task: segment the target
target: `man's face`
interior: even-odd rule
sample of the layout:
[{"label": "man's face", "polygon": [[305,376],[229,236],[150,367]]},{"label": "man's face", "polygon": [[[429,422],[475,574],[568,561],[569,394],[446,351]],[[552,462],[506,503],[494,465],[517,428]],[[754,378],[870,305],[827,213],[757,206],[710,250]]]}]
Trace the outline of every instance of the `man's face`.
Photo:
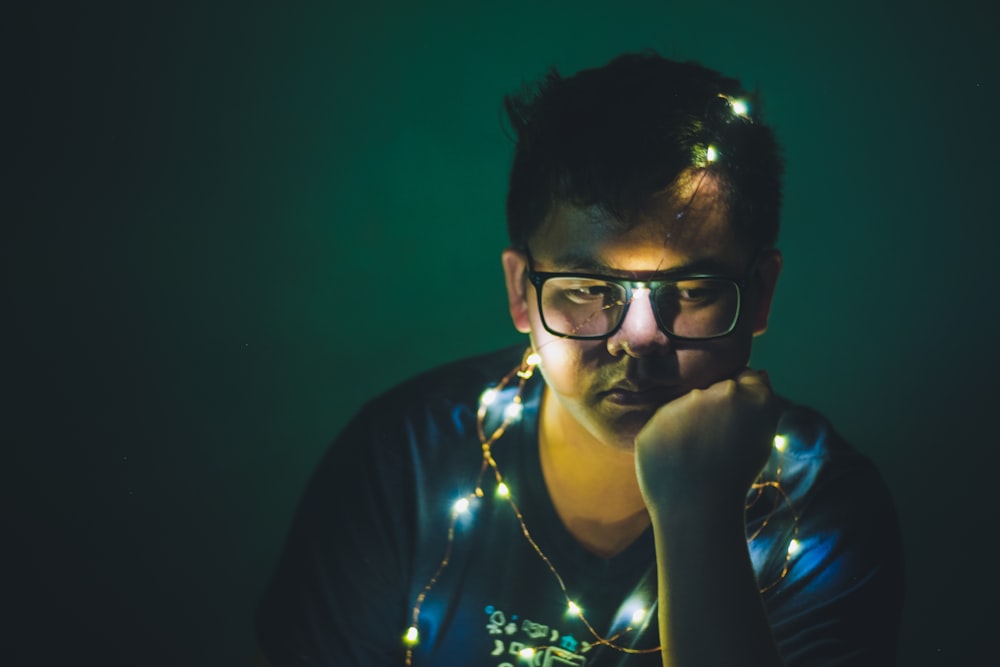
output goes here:
[{"label": "man's face", "polygon": [[[735,330],[726,337],[703,341],[674,341],[658,327],[646,292],[636,292],[620,328],[604,340],[574,340],[555,336],[543,328],[534,286],[526,280],[527,257],[510,249],[503,254],[512,319],[519,331],[530,334],[533,347],[542,359],[539,368],[548,386],[544,416],[559,419],[561,429],[581,427],[606,445],[631,450],[636,435],[660,406],[694,389],[706,387],[739,373],[748,364],[753,334],[763,332],[782,259],[776,251],[764,257],[744,290],[741,316]],[[671,211],[645,219],[627,231],[594,210],[557,206],[528,243],[536,271],[591,273],[636,280],[681,269],[743,278],[753,256],[750,248],[737,240],[720,205],[695,201],[679,220]]]}]

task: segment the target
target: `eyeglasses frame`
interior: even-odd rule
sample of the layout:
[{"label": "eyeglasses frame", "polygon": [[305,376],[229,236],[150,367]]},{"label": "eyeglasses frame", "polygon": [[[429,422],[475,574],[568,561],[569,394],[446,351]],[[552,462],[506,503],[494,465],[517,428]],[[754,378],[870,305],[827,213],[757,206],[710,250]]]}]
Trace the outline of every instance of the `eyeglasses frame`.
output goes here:
[{"label": "eyeglasses frame", "polygon": [[[661,319],[655,300],[650,297],[650,305],[659,329],[673,341],[699,341],[714,340],[728,336],[736,329],[743,314],[743,294],[750,280],[756,272],[759,261],[767,249],[755,252],[742,278],[738,278],[731,275],[715,273],[683,273],[667,278],[640,280],[634,280],[605,275],[573,272],[542,272],[534,270],[534,261],[529,249],[525,245],[524,250],[527,261],[527,278],[535,288],[540,319],[546,331],[557,337],[575,340],[603,340],[612,336],[622,327],[633,299],[633,288],[647,288],[651,295],[658,284],[704,279],[724,280],[733,283],[737,289],[736,313],[728,329],[722,333],[706,337],[688,337],[675,334],[667,329]],[[572,278],[600,280],[620,285],[625,291],[625,302],[617,323],[609,332],[599,335],[584,335],[560,333],[550,328],[544,314],[542,298],[542,285],[551,278]]]}]

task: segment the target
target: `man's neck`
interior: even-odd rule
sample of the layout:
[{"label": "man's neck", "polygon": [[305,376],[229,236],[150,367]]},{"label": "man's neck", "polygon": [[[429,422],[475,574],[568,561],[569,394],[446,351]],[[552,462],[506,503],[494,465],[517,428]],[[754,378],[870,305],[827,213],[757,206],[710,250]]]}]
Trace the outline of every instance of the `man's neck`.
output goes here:
[{"label": "man's neck", "polygon": [[542,469],[549,495],[560,518],[567,529],[584,548],[602,557],[610,557],[624,550],[649,526],[650,520],[638,486],[635,470],[633,453],[612,447],[598,440],[567,413],[546,391],[542,399],[539,428],[539,449]]}]

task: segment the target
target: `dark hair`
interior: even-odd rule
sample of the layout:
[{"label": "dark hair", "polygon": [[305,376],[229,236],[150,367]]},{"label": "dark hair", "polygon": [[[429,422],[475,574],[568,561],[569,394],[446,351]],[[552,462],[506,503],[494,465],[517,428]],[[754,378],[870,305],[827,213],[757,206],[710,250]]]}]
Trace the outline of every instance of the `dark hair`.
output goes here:
[{"label": "dark hair", "polygon": [[[508,232],[513,247],[523,248],[556,203],[599,207],[628,226],[649,210],[656,196],[671,193],[683,171],[704,168],[716,177],[733,227],[738,237],[756,247],[770,247],[777,241],[783,162],[772,130],[760,121],[757,98],[743,90],[739,82],[694,62],[677,63],[649,51],[619,56],[603,67],[584,70],[566,79],[553,69],[541,82],[503,100],[517,142],[507,201]],[[739,99],[748,101],[750,111],[743,113],[731,103]],[[705,156],[710,145],[717,153],[714,160]]]}]

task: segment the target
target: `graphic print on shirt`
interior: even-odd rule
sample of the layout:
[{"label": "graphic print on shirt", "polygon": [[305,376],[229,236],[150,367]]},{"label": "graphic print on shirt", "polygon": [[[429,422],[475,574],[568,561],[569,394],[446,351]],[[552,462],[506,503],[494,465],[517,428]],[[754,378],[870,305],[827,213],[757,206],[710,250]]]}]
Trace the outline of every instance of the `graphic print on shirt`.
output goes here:
[{"label": "graphic print on shirt", "polygon": [[516,614],[509,614],[489,604],[484,610],[488,620],[484,627],[494,643],[490,656],[497,661],[496,667],[586,667],[586,657],[576,651],[586,652],[592,645],[588,642],[579,640],[570,633],[563,634],[559,629],[527,618],[522,619]]}]

